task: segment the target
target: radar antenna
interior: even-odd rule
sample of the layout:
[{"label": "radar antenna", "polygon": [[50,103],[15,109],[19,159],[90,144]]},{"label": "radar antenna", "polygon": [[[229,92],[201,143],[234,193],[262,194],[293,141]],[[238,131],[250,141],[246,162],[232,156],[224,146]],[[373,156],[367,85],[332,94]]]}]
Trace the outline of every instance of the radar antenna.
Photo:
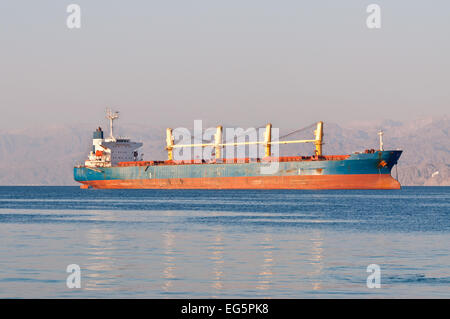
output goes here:
[{"label": "radar antenna", "polygon": [[119,118],[119,113],[118,111],[114,112],[109,108],[107,108],[106,111],[106,117],[110,122],[110,137],[108,137],[114,141],[116,140],[113,134],[113,122],[114,120]]}]

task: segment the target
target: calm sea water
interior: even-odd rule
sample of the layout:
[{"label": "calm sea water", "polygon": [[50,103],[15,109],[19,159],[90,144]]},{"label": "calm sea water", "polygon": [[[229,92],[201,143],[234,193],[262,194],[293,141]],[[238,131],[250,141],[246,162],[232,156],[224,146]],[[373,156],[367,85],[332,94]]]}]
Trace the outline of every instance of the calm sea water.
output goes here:
[{"label": "calm sea water", "polygon": [[[0,187],[0,297],[63,298],[233,298],[340,298],[384,298],[427,297],[450,298],[450,187],[407,187],[398,191],[270,191],[124,190],[81,190],[76,187]],[[69,289],[66,285],[66,266],[77,263],[81,269],[81,289]],[[381,268],[381,289],[369,289],[366,284],[368,264],[378,264]]]}]

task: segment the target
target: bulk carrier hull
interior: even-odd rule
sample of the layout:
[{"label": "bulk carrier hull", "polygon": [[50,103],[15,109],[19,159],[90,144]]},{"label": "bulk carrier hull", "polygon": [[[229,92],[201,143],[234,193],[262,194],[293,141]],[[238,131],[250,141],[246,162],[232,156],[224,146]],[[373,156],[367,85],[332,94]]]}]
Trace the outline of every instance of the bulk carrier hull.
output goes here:
[{"label": "bulk carrier hull", "polygon": [[[180,161],[146,162],[142,161],[124,162],[112,167],[92,167],[80,166],[74,168],[74,179],[85,187],[90,187],[104,189],[400,189],[400,183],[391,176],[392,167],[396,165],[402,151],[378,151],[366,153],[357,153],[348,155],[309,157],[283,157],[260,160],[238,159],[224,160],[207,163],[184,162]],[[268,164],[276,168],[269,174],[264,172]]]}]

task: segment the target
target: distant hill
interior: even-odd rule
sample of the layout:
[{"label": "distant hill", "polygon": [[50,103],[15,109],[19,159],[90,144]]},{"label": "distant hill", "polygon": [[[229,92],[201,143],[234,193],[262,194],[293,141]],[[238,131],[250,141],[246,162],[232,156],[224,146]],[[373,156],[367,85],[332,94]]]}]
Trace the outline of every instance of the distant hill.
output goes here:
[{"label": "distant hill", "polygon": [[[333,123],[325,123],[324,154],[343,154],[378,147],[377,131],[381,128],[385,133],[385,148],[400,149],[404,150],[397,169],[399,179],[402,185],[430,185],[450,186],[450,165],[449,120],[446,115],[439,118],[425,118],[405,123],[391,120],[378,123],[374,122],[362,122],[340,125]],[[0,185],[75,185],[72,174],[74,164],[83,162],[91,147],[91,135],[95,125],[84,124],[75,126],[26,129],[0,132]],[[144,142],[143,152],[145,159],[165,159],[166,154],[164,150],[165,136],[165,128],[150,128],[143,125],[127,125],[120,123],[119,133],[124,132],[133,139]],[[282,154],[311,153],[311,145],[281,147]],[[396,177],[396,169],[391,173]],[[310,137],[312,132],[306,132]]]}]

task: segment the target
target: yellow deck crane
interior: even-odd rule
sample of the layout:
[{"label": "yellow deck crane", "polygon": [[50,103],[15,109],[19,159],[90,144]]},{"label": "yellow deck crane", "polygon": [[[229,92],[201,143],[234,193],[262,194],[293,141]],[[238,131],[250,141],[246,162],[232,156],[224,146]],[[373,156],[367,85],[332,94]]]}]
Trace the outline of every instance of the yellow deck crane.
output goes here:
[{"label": "yellow deck crane", "polygon": [[215,147],[215,155],[216,159],[221,158],[221,148],[227,146],[233,146],[248,145],[261,144],[265,146],[265,157],[271,157],[271,145],[278,144],[308,143],[313,143],[315,146],[315,156],[322,156],[323,122],[321,121],[317,123],[316,130],[314,131],[315,139],[307,140],[276,141],[272,141],[271,136],[272,124],[267,124],[264,136],[264,141],[240,142],[226,143],[222,143],[222,138],[223,126],[217,126],[214,136],[214,143],[186,144],[180,144],[178,145],[174,144],[173,130],[170,128],[166,128],[166,149],[168,152],[168,160],[173,160],[173,149],[176,148],[203,147]]}]

